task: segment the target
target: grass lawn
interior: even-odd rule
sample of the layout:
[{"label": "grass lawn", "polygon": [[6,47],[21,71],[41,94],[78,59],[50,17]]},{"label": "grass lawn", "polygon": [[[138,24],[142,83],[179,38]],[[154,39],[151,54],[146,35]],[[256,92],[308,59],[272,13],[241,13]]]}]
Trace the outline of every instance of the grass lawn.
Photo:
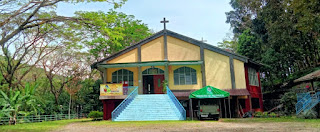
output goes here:
[{"label": "grass lawn", "polygon": [[304,119],[293,117],[281,117],[279,118],[245,118],[229,119],[221,119],[222,122],[227,122],[244,123],[260,123],[281,122],[289,122],[304,123],[310,125],[310,126],[320,128],[320,119]]},{"label": "grass lawn", "polygon": [[[12,125],[0,126],[0,132],[37,132],[57,130],[64,130],[73,132],[90,131],[108,130],[113,131],[131,131],[155,130],[162,129],[165,131],[180,131],[184,129],[188,131],[215,130],[220,130],[224,131],[229,130],[230,125],[235,126],[231,131],[235,130],[246,131],[255,130],[256,127],[260,125],[262,130],[269,129],[268,127],[264,128],[265,124],[272,125],[280,125],[274,127],[280,127],[284,126],[281,130],[287,131],[286,130],[301,124],[294,130],[303,130],[310,127],[311,130],[320,128],[320,119],[303,119],[292,117],[281,117],[279,118],[247,118],[227,119],[225,118],[218,121],[189,121],[191,120],[183,121],[131,121],[123,122],[101,121],[91,121],[91,119],[78,119],[68,120],[52,121],[36,123],[31,123]],[[205,129],[204,126],[210,127]],[[271,130],[279,130],[275,128]],[[248,126],[247,128],[242,126]]]},{"label": "grass lawn", "polygon": [[67,125],[71,123],[75,123],[86,122],[91,121],[91,119],[73,119],[71,120],[67,120],[51,121],[35,123],[29,123],[13,125],[8,125],[0,126],[0,131],[3,132],[39,132],[55,130],[62,127]]}]

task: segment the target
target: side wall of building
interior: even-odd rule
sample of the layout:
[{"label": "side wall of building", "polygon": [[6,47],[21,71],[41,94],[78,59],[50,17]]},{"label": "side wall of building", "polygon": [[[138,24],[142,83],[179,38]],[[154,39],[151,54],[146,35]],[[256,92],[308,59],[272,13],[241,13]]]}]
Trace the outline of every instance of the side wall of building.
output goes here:
[{"label": "side wall of building", "polygon": [[253,108],[254,111],[262,111],[263,113],[263,98],[260,79],[260,72],[259,74],[258,70],[256,74],[258,75],[259,86],[254,86],[249,84],[249,80],[248,67],[250,66],[246,65],[245,66],[245,71],[246,83],[246,87],[249,92],[251,97],[250,99],[246,99],[246,107],[245,111],[249,111],[251,106],[250,107],[250,103],[252,106],[252,102],[251,99],[254,98],[258,98],[259,100],[259,104],[260,108]]},{"label": "side wall of building", "polygon": [[204,59],[206,75],[206,84],[221,89],[231,89],[232,87],[231,81],[230,66],[229,57],[212,51],[205,49],[204,50]]},{"label": "side wall of building", "polygon": [[235,79],[236,88],[239,89],[245,89],[246,87],[245,72],[244,66],[244,62],[240,61],[236,59],[233,59],[234,63],[234,67]]},{"label": "side wall of building", "polygon": [[111,64],[109,63],[126,63],[137,62],[138,60],[138,50],[136,49],[134,49],[130,51],[115,58],[107,62],[107,63]]},{"label": "side wall of building", "polygon": [[171,61],[185,61],[196,60],[196,61],[200,60],[200,47],[195,45],[181,40],[173,37],[168,36],[167,38],[168,52],[168,60]]}]

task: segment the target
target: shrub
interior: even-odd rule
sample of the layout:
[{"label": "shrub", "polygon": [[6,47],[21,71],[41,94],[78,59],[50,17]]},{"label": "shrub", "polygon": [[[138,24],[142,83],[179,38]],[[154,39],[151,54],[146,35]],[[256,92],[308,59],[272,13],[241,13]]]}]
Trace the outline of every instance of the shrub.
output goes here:
[{"label": "shrub", "polygon": [[262,115],[265,119],[266,118],[268,117],[268,112],[263,112]]},{"label": "shrub", "polygon": [[297,101],[296,93],[291,91],[286,93],[281,97],[281,102],[283,105],[284,111],[283,111],[285,115],[290,115],[294,113],[295,113],[295,105]]},{"label": "shrub", "polygon": [[309,119],[316,119],[317,117],[317,112],[314,110],[312,109],[306,112],[302,112],[298,117],[300,118]]},{"label": "shrub", "polygon": [[269,117],[276,117],[278,115],[276,114],[273,112],[272,111],[269,115]]},{"label": "shrub", "polygon": [[88,116],[89,118],[93,118],[93,120],[102,120],[103,116],[103,112],[97,111],[91,111]]},{"label": "shrub", "polygon": [[263,113],[262,115],[262,112],[259,111],[254,113],[254,117],[262,117]]}]

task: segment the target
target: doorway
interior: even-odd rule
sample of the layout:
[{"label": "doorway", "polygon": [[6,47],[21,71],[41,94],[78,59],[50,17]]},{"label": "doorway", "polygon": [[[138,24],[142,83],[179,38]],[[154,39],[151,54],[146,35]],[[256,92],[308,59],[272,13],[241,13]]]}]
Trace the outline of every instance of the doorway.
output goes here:
[{"label": "doorway", "polygon": [[143,94],[161,94],[165,93],[163,91],[163,86],[162,82],[164,81],[164,75],[143,75]]}]

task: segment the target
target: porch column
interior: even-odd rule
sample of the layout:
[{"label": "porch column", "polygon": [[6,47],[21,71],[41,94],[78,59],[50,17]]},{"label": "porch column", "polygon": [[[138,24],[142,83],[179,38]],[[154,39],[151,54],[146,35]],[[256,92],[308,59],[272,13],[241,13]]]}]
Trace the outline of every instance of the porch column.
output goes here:
[{"label": "porch column", "polygon": [[107,83],[107,68],[106,68],[104,69],[103,70],[103,83]]},{"label": "porch column", "polygon": [[138,68],[138,94],[143,94],[143,90],[142,77],[142,70],[140,66]]},{"label": "porch column", "polygon": [[206,75],[205,66],[204,53],[204,49],[202,43],[200,46],[200,57],[203,62],[201,65],[202,80],[202,87],[205,87],[206,85]]},{"label": "porch column", "polygon": [[165,73],[164,74],[165,80],[169,86],[169,72],[168,63],[166,63],[165,66],[165,72],[164,70]]},{"label": "porch column", "polygon": [[[143,83],[142,76],[142,70],[140,65],[138,68],[138,94],[143,94],[143,84],[142,81]],[[138,62],[141,62],[141,45],[139,45],[138,48]]]},{"label": "porch column", "polygon": [[231,56],[229,56],[229,63],[230,67],[231,79],[232,89],[236,89],[235,77],[234,66],[233,57]]}]

